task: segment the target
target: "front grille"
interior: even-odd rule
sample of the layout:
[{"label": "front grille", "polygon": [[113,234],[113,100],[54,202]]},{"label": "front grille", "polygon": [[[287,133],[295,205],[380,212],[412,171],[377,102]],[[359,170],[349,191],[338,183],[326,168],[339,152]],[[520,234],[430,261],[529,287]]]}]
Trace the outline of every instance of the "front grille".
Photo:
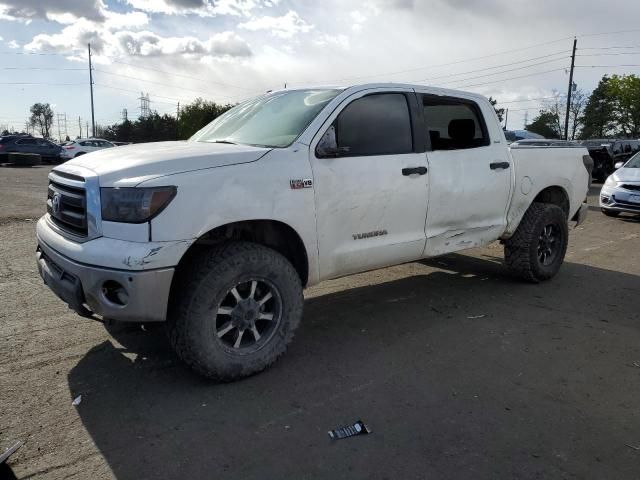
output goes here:
[{"label": "front grille", "polygon": [[86,193],[84,188],[66,185],[50,180],[48,188],[47,201],[47,211],[50,215],[53,222],[60,228],[74,235],[85,237],[88,235],[88,228],[86,206]]},{"label": "front grille", "polygon": [[621,188],[628,190],[635,191],[640,191],[640,184],[623,184],[622,183]]}]

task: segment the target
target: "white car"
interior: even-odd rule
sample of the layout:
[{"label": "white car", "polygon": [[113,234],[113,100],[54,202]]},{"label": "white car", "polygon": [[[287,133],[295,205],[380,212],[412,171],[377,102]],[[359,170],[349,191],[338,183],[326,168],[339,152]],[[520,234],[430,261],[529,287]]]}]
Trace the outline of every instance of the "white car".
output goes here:
[{"label": "white car", "polygon": [[89,153],[107,148],[111,148],[117,146],[109,141],[103,139],[93,138],[89,138],[87,139],[78,139],[66,142],[61,145],[63,150],[60,156],[63,159],[70,159]]},{"label": "white car", "polygon": [[481,95],[414,85],[370,84],[343,88],[287,89],[246,101],[223,114],[187,141],[140,144],[97,152],[54,168],[49,175],[47,213],[37,222],[37,255],[39,272],[50,289],[82,316],[137,322],[166,321],[174,349],[188,365],[208,378],[232,380],[261,371],[283,354],[303,316],[303,288],[333,278],[486,245],[499,239],[504,244],[506,264],[517,276],[533,283],[551,279],[562,265],[568,242],[568,222],[584,220],[589,176],[584,160],[588,152],[583,146],[509,148],[492,104]]},{"label": "white car", "polygon": [[616,217],[622,212],[640,214],[640,153],[637,153],[622,165],[616,165],[617,170],[608,177],[603,186],[600,193],[600,204],[601,210],[606,216]]}]

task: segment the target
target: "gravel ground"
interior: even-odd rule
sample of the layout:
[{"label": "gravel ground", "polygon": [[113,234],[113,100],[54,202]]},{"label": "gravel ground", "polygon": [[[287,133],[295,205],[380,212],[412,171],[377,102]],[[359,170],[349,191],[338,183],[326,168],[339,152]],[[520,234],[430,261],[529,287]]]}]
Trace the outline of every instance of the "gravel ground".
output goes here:
[{"label": "gravel ground", "polygon": [[[43,212],[48,167],[0,170],[0,449],[17,439],[25,443],[0,476],[23,478],[159,479],[164,478],[239,478],[243,479],[310,478],[450,479],[553,478],[640,479],[640,275],[640,218],[607,218],[593,206],[586,224],[572,231],[566,263],[555,280],[539,285],[524,284],[511,278],[501,264],[502,249],[499,245],[326,282],[307,291],[303,324],[288,353],[269,371],[233,384],[215,384],[202,380],[182,366],[172,354],[161,328],[110,327],[75,316],[41,284],[34,261],[34,220]],[[332,442],[326,430],[363,419],[373,434]],[[592,188],[590,202],[595,206],[597,190]],[[70,405],[81,394],[81,405]]]}]

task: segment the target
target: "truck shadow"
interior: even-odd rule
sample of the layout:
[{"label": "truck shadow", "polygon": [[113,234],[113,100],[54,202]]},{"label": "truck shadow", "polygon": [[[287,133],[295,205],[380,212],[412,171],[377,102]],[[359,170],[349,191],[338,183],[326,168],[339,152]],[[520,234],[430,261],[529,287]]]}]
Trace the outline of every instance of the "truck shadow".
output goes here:
[{"label": "truck shadow", "polygon": [[[599,406],[637,402],[638,388],[628,386],[635,369],[599,361],[597,351],[611,348],[601,330],[614,331],[621,348],[637,353],[640,342],[637,293],[640,289],[640,277],[568,262],[554,281],[538,285],[524,284],[510,277],[498,258],[451,255],[416,264],[424,273],[379,284],[307,298],[304,322],[287,355],[264,373],[232,384],[206,382],[182,366],[171,352],[161,328],[118,327],[109,329],[114,339],[93,347],[68,374],[70,396],[84,395],[78,411],[82,421],[116,478],[329,478],[336,467],[345,468],[337,478],[384,476],[404,478],[417,475],[456,478],[472,470],[475,476],[559,477],[568,473],[613,474],[620,479],[637,466],[637,459],[622,448],[612,451],[609,444],[619,442],[617,426],[609,423],[614,414],[601,412]],[[330,444],[325,431],[360,417],[382,429],[366,438]],[[594,385],[584,368],[597,369],[601,384]],[[638,416],[629,417],[632,430],[640,432]],[[559,449],[571,460],[556,459]],[[519,374],[525,373],[525,383],[514,380]],[[596,399],[584,398],[584,392],[600,396]],[[557,421],[560,431],[548,425]]]}]

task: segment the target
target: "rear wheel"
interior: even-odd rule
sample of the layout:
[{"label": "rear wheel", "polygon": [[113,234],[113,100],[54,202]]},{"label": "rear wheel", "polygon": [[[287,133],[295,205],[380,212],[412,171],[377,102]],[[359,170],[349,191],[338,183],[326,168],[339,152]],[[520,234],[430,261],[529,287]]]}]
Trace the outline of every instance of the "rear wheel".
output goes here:
[{"label": "rear wheel", "polygon": [[563,262],[568,242],[568,226],[566,217],[563,210],[555,205],[540,203],[535,203],[530,206],[513,236],[505,242],[505,260],[507,265],[515,274],[524,279],[535,283],[549,279],[555,276]]},{"label": "rear wheel", "polygon": [[604,215],[611,217],[618,217],[620,213],[619,211],[611,210],[603,208],[601,210]]},{"label": "rear wheel", "polygon": [[271,364],[284,353],[301,319],[303,307],[302,286],[297,272],[287,259],[272,249],[246,242],[235,242],[193,255],[188,264],[179,273],[168,320],[169,337],[178,356],[193,369],[206,377],[224,381],[234,380],[259,372]]}]

